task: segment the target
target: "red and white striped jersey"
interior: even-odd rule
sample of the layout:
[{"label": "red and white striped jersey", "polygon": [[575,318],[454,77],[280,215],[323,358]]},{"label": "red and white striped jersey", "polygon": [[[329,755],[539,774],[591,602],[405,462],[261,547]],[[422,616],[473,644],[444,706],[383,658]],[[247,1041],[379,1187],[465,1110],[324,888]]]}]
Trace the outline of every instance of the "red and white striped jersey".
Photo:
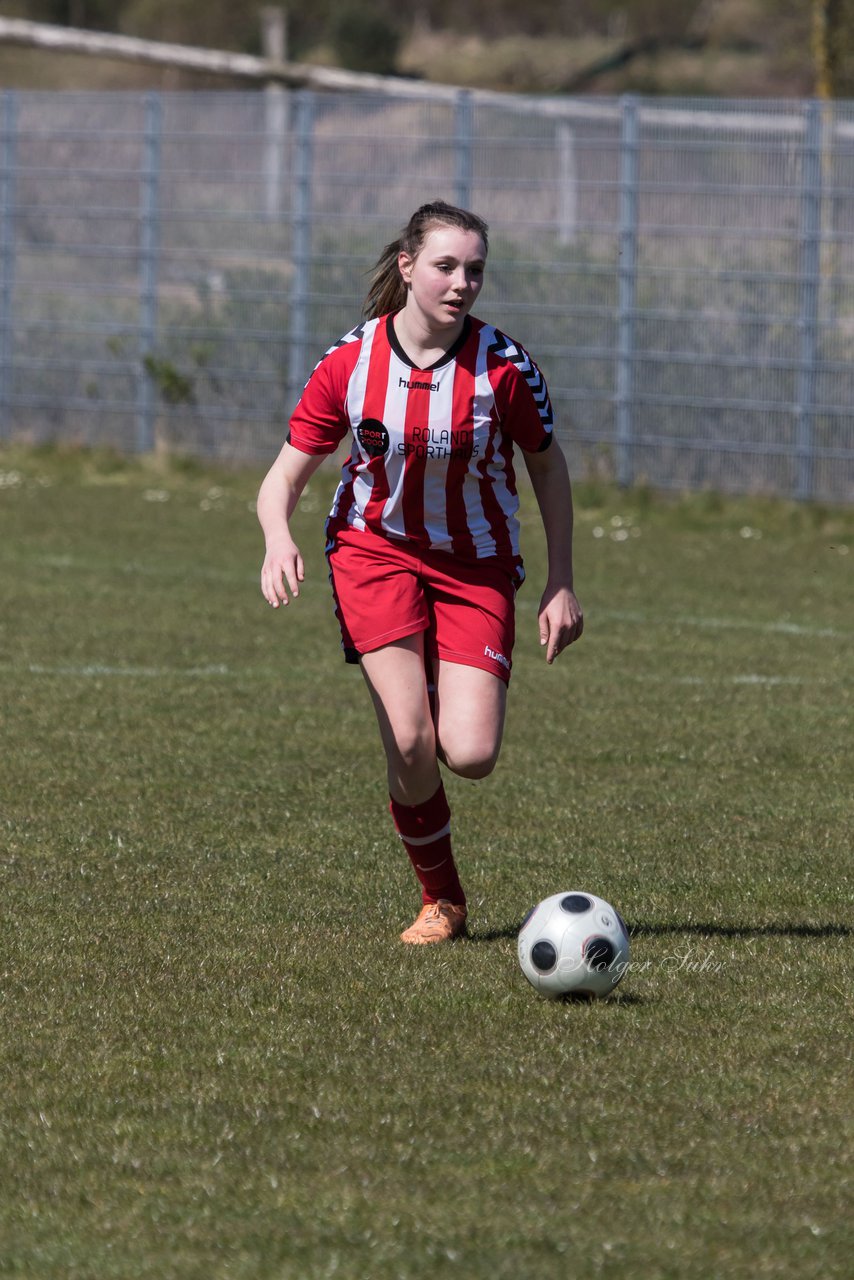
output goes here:
[{"label": "red and white striped jersey", "polygon": [[400,345],[390,315],[361,323],[327,351],[313,372],[291,420],[289,440],[294,447],[309,454],[332,453],[349,431],[354,439],[327,524],[331,540],[344,524],[471,560],[490,556],[519,557],[518,497],[513,464],[513,444],[529,452],[541,451],[552,442],[552,413],[545,379],[524,349],[494,327],[468,316],[459,339],[439,362],[427,370],[414,368]]}]

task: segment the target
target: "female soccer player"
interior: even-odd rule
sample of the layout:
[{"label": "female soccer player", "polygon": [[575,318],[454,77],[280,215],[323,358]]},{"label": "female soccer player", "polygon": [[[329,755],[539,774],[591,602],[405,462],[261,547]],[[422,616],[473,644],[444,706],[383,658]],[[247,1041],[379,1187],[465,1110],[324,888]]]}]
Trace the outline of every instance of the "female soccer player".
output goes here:
[{"label": "female soccer player", "polygon": [[373,701],[386,757],[392,819],[422,887],[422,911],[400,938],[411,945],[445,941],[465,932],[466,900],[452,853],[450,812],[438,763],[465,778],[483,778],[494,769],[501,743],[514,637],[514,596],[525,575],[519,552],[514,446],[521,450],[543,520],[548,548],[548,578],[538,611],[539,635],[549,664],[582,633],[583,617],[572,587],[572,493],[565,459],[553,434],[552,412],[544,378],[522,346],[469,314],[482,286],[488,246],[487,225],[474,214],[437,200],[416,210],[399,239],[387,246],[376,265],[365,307],[366,319],[329,349],[313,371],[291,420],[289,436],[258,492],[258,514],[267,544],[261,575],[262,594],[274,609],[298,596],[305,565],[288,525],[309,477],[349,432],[352,444],[327,523],[327,554],[345,658],[360,664]]}]

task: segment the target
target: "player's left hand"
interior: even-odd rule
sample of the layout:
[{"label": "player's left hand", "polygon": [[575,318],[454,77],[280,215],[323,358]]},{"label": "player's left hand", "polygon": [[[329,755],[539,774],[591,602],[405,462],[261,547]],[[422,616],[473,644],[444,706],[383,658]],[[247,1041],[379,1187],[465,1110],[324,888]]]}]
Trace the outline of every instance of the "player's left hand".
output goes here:
[{"label": "player's left hand", "polygon": [[538,618],[540,644],[546,647],[546,662],[551,665],[557,656],[569,645],[581,637],[583,629],[583,611],[573,591],[567,587],[547,585],[540,603]]}]

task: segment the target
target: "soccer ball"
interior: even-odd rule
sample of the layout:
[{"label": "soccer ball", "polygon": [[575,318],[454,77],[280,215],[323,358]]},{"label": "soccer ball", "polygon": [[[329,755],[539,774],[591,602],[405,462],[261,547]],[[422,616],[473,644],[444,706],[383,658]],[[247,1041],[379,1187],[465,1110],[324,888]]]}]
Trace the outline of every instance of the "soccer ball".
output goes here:
[{"label": "soccer ball", "polygon": [[630,946],[628,930],[619,913],[607,902],[590,892],[568,891],[549,896],[533,908],[522,923],[518,937],[518,959],[524,975],[542,995],[551,998],[567,995],[594,997],[608,996],[624,975],[629,963]]}]

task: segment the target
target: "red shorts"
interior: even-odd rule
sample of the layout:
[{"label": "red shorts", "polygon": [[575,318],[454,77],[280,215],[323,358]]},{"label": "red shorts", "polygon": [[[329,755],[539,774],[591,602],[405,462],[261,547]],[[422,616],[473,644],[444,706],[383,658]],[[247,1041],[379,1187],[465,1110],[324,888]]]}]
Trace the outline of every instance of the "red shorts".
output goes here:
[{"label": "red shorts", "polygon": [[424,550],[365,531],[348,528],[338,533],[328,554],[335,604],[347,661],[357,662],[360,655],[412,634],[426,631],[425,650],[432,657],[487,670],[505,682],[509,681],[515,633],[514,604],[516,589],[525,576],[520,563],[508,564],[495,558],[461,562],[447,553]]}]

